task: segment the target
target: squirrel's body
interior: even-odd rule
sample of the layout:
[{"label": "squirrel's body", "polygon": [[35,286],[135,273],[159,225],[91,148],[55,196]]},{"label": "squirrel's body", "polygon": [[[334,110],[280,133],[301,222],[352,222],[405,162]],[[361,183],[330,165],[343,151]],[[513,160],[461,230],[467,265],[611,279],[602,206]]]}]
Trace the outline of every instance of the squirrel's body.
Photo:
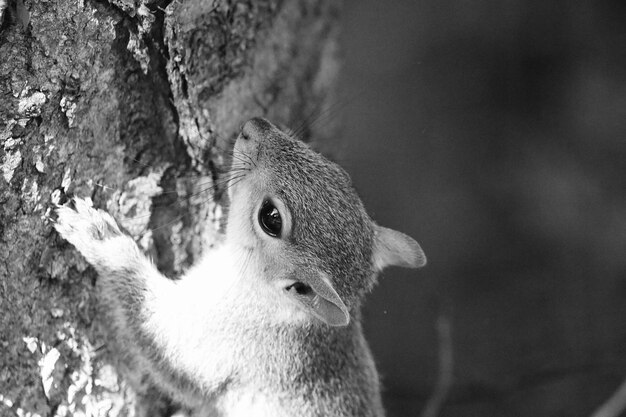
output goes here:
[{"label": "squirrel's body", "polygon": [[369,220],[345,172],[298,141],[293,140],[260,118],[247,123],[234,149],[240,156],[232,171],[244,172],[245,180],[229,188],[231,205],[225,239],[179,280],[166,279],[140,251],[133,240],[121,232],[110,215],[92,208],[83,200],[75,200],[75,208],[61,207],[56,227],[64,238],[72,242],[98,271],[103,301],[110,307],[112,326],[119,345],[124,346],[129,362],[146,369],[154,383],[186,406],[216,416],[318,417],[383,416],[377,372],[360,326],[360,304],[364,294],[372,288],[379,270],[387,265],[420,266],[426,261],[418,245],[406,235],[380,227]]}]

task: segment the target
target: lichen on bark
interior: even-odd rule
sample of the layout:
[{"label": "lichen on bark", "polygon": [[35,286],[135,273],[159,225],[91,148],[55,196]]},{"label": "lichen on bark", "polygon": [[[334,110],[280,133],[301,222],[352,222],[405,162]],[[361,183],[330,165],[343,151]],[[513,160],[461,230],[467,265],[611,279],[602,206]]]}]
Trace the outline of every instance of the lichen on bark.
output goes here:
[{"label": "lichen on bark", "polygon": [[[332,100],[337,57],[337,3],[332,1],[196,1],[16,0],[0,2],[0,298],[0,415],[100,415],[167,415],[177,408],[162,398],[147,405],[143,398],[160,394],[120,362],[103,322],[105,306],[98,306],[94,272],[70,246],[61,241],[51,227],[52,195],[55,190],[92,198],[96,205],[112,213],[167,275],[177,276],[218,239],[225,208],[215,181],[228,162],[226,151],[241,124],[250,116],[265,116],[284,126],[295,126],[316,108],[327,107]],[[306,132],[327,139],[334,129],[318,124]]]}]

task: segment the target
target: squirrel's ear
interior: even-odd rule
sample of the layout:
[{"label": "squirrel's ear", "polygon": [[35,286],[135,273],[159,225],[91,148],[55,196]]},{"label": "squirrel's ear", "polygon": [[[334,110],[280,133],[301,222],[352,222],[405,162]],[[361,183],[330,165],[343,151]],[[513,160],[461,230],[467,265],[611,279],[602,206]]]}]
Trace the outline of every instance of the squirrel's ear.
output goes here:
[{"label": "squirrel's ear", "polygon": [[404,233],[380,226],[375,225],[375,238],[373,250],[373,262],[376,269],[381,270],[388,266],[394,265],[403,267],[416,268],[426,265],[426,256],[418,243],[413,239]]},{"label": "squirrel's ear", "polygon": [[319,319],[331,326],[345,326],[349,323],[350,319],[349,311],[333,287],[330,281],[323,273],[315,271],[307,271],[298,274],[296,283],[286,288],[288,294],[303,306],[307,310]]}]

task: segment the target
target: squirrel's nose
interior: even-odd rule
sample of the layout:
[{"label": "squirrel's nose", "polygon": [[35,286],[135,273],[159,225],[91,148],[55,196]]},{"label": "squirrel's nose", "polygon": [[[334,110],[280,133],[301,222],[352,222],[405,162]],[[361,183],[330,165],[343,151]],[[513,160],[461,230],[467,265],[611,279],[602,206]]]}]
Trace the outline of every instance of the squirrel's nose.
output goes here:
[{"label": "squirrel's nose", "polygon": [[243,139],[250,140],[250,139],[257,140],[265,134],[271,130],[272,126],[268,121],[262,118],[257,117],[249,120],[244,124],[241,130],[241,136]]}]

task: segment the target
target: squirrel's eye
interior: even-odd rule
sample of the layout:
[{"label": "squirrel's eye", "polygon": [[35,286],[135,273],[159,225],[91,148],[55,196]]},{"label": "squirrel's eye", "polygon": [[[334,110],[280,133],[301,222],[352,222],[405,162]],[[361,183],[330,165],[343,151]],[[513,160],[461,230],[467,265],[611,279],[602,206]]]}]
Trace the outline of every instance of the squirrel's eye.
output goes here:
[{"label": "squirrel's eye", "polygon": [[279,237],[282,229],[282,221],[281,216],[279,211],[270,200],[265,200],[262,205],[259,211],[258,220],[260,225],[264,232],[273,237]]}]

